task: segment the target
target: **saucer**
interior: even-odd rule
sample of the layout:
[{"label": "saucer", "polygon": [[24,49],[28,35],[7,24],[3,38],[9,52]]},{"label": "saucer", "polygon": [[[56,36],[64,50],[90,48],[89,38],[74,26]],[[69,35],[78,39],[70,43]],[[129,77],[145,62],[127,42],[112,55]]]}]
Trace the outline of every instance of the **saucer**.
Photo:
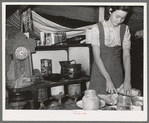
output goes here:
[{"label": "saucer", "polygon": [[[105,106],[106,103],[102,100],[99,100],[100,105],[99,108],[99,109]],[[81,108],[83,108],[83,104],[81,99],[80,101],[77,102],[76,105]]]}]

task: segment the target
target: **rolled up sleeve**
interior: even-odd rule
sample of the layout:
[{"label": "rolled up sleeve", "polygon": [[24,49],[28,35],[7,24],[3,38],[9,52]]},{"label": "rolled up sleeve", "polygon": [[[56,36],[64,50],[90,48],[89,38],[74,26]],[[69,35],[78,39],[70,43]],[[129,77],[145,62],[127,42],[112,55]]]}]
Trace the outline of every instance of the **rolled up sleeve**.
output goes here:
[{"label": "rolled up sleeve", "polygon": [[96,24],[92,26],[91,37],[91,41],[92,39],[91,44],[94,45],[100,46],[99,38],[100,40],[99,34],[99,30],[97,25]]},{"label": "rolled up sleeve", "polygon": [[131,47],[131,39],[130,41],[131,36],[130,31],[128,26],[126,26],[126,30],[124,35],[123,44],[123,49],[130,49]]}]

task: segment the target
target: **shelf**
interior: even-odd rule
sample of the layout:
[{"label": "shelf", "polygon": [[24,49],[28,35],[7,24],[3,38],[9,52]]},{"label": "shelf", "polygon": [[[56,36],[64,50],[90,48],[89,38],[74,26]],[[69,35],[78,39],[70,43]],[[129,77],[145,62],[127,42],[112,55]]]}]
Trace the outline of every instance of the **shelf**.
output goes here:
[{"label": "shelf", "polygon": [[41,51],[52,50],[66,50],[70,47],[89,47],[92,45],[90,44],[79,44],[77,45],[59,45],[45,46],[36,46],[35,50],[37,51]]},{"label": "shelf", "polygon": [[63,79],[58,82],[46,81],[46,80],[42,82],[43,81],[36,82],[40,84],[33,84],[27,87],[22,88],[18,88],[10,89],[11,88],[7,89],[12,92],[28,91],[34,91],[38,89],[39,88],[48,88],[56,86],[63,85],[72,84],[85,82],[89,81],[90,77],[82,76],[84,77],[82,77],[78,79]]},{"label": "shelf", "polygon": [[63,85],[73,84],[85,82],[89,81],[90,78],[88,77],[82,77],[78,79],[65,79],[58,82],[56,82],[46,81],[42,83],[37,85],[36,88],[37,90],[37,88],[41,88],[48,87],[46,88],[51,87]]}]

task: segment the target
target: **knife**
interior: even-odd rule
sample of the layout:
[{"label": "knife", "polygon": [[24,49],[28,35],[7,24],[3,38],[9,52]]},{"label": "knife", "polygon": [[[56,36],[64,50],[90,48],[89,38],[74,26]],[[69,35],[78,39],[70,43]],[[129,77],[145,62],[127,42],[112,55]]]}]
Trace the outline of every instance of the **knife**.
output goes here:
[{"label": "knife", "polygon": [[116,92],[120,95],[125,96],[132,98],[135,96],[130,95],[122,94],[124,93]]}]

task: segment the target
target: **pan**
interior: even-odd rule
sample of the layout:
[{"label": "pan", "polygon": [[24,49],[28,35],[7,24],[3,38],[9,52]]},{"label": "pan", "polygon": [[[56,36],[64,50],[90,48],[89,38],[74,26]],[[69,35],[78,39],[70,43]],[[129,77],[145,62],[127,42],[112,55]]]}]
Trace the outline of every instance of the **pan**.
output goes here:
[{"label": "pan", "polygon": [[58,73],[52,73],[54,74],[50,74],[43,76],[44,80],[51,81],[58,81],[65,77],[66,76],[67,76],[72,73],[68,73],[64,75],[62,75]]}]

